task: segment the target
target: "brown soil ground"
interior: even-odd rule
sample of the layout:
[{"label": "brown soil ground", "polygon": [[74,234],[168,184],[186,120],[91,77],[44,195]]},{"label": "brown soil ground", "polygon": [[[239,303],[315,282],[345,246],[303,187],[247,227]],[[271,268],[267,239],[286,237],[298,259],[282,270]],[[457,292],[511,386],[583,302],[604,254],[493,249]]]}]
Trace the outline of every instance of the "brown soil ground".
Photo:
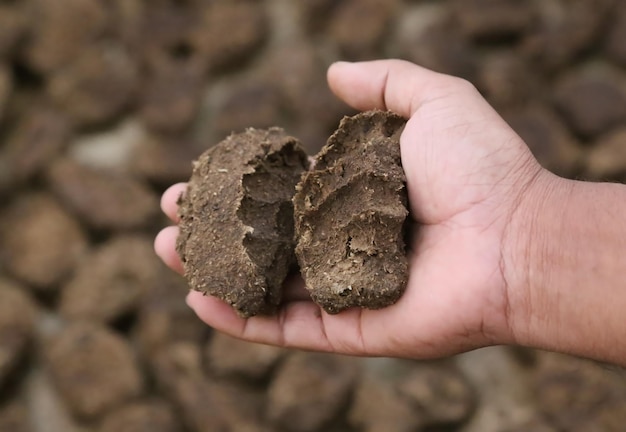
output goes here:
[{"label": "brown soil ground", "polygon": [[224,338],[202,325],[184,304],[186,283],[163,266],[150,252],[151,238],[166,222],[158,210],[158,197],[167,185],[190,178],[192,160],[233,131],[277,125],[300,139],[310,155],[319,151],[345,114],[355,114],[332,96],[325,83],[325,70],[332,61],[398,57],[471,80],[528,143],[544,166],[564,176],[596,180],[626,181],[626,3],[615,0],[59,0],[0,1],[0,431],[57,432],[160,431],[204,432],[227,431],[447,431],[476,432],[624,430],[626,392],[623,372],[596,363],[540,352],[495,347],[436,362],[360,359],[271,349]]}]

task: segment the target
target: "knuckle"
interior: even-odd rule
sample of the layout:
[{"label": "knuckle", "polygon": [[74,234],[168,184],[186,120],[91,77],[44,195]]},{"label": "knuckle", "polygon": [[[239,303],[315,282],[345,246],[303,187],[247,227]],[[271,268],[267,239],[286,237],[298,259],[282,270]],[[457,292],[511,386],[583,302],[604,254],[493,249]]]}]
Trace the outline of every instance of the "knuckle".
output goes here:
[{"label": "knuckle", "polygon": [[450,82],[450,86],[454,88],[458,91],[468,93],[473,93],[477,92],[477,90],[473,83],[466,79],[458,77],[449,76]]}]

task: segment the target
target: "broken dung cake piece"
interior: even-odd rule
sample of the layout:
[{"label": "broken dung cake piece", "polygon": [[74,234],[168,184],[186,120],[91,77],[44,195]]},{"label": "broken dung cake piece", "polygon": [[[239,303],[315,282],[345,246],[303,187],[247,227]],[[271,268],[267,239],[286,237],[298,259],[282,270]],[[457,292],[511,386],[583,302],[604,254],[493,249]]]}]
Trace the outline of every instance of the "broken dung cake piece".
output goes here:
[{"label": "broken dung cake piece", "polygon": [[291,201],[302,172],[308,168],[308,159],[299,142],[278,127],[265,130],[249,129],[242,133],[232,135],[206,152],[196,161],[186,194],[181,199],[179,214],[181,220],[177,248],[185,269],[185,275],[192,289],[215,296],[227,302],[243,317],[271,313],[280,302],[283,282],[295,260],[293,234],[293,205]]},{"label": "broken dung cake piece", "polygon": [[396,302],[407,287],[408,269],[404,240],[408,213],[405,175],[401,164],[399,139],[406,120],[389,112],[371,111],[343,119],[338,129],[318,155],[313,169],[304,175],[294,198],[295,230],[297,242],[296,253],[303,277],[313,300],[330,313],[337,313],[350,307],[381,308]]}]

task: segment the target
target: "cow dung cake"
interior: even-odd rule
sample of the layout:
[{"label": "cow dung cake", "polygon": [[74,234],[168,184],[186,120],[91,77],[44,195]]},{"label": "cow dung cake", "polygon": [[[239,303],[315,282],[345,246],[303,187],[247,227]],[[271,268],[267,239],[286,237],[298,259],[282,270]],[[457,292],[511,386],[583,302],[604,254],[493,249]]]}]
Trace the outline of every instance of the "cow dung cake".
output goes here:
[{"label": "cow dung cake", "polygon": [[381,111],[371,111],[342,119],[339,127],[316,158],[313,169],[304,175],[294,198],[296,254],[304,280],[313,300],[329,313],[337,313],[351,307],[378,309],[396,302],[404,291],[408,280],[408,263],[405,250],[405,237],[408,201],[405,175],[401,164],[399,139],[406,120],[394,114]]},{"label": "cow dung cake", "polygon": [[180,234],[176,244],[191,288],[227,301],[242,317],[273,313],[281,300],[282,284],[296,261],[313,300],[329,313],[336,313],[351,307],[378,309],[394,303],[404,291],[409,276],[404,242],[408,212],[405,174],[401,164],[399,138],[406,120],[389,112],[371,111],[345,118],[316,158],[312,170],[308,170],[308,158],[297,140],[278,128],[263,130],[252,129],[231,136],[206,152],[196,161],[187,192],[180,200]]},{"label": "cow dung cake", "polygon": [[279,128],[260,130],[251,128],[240,134],[234,134],[205,152],[195,163],[186,193],[179,201],[180,232],[177,242],[177,249],[185,270],[185,275],[192,289],[220,298],[231,305],[243,317],[272,313],[281,300],[282,283],[295,263],[292,198],[301,175],[308,167],[308,158],[299,142]]}]

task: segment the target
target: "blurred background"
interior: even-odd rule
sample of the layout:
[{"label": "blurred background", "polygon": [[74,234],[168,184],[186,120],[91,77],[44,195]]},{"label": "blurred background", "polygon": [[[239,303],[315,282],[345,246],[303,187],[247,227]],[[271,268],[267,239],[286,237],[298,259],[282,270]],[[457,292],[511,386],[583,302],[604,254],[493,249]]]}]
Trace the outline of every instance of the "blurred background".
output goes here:
[{"label": "blurred background", "polygon": [[436,362],[352,358],[290,351],[244,343],[211,332],[184,306],[185,282],[162,265],[152,252],[152,236],[167,223],[158,208],[159,195],[169,184],[189,178],[192,159],[230,133],[249,127],[281,126],[301,139],[311,154],[318,150],[349,109],[333,98],[326,86],[325,70],[332,61],[397,57],[470,80],[526,141],[544,166],[563,176],[593,180],[624,181],[626,167],[626,1],[607,0],[0,0],[0,432],[28,432],[415,431],[623,431],[626,423],[626,383],[620,369],[550,353],[495,347]]}]

